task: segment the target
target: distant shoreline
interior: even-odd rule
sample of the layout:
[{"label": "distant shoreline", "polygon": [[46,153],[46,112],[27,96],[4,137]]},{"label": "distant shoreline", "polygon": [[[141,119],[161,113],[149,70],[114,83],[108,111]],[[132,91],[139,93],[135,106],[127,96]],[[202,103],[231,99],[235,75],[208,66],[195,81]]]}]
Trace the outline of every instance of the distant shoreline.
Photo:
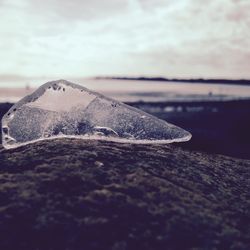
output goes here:
[{"label": "distant shoreline", "polygon": [[237,80],[221,79],[205,79],[201,78],[193,79],[183,79],[173,78],[153,77],[97,77],[94,79],[101,80],[125,80],[129,81],[133,80],[140,81],[149,81],[168,82],[177,82],[184,83],[182,82],[189,83],[197,83],[216,84],[222,84],[241,85],[250,85],[250,80],[242,79]]}]

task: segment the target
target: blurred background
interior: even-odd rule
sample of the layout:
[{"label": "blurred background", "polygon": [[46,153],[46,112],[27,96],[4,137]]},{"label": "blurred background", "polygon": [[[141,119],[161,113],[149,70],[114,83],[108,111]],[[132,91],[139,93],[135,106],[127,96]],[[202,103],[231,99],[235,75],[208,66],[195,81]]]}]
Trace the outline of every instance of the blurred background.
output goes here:
[{"label": "blurred background", "polygon": [[193,139],[182,146],[192,149],[250,159],[250,2],[246,0],[213,0],[206,2],[198,0],[74,0],[70,1],[66,0],[0,0],[0,13],[1,17],[0,28],[0,117],[8,110],[10,106],[45,82],[58,79],[66,79],[141,109],[163,119],[189,130],[193,135]]}]

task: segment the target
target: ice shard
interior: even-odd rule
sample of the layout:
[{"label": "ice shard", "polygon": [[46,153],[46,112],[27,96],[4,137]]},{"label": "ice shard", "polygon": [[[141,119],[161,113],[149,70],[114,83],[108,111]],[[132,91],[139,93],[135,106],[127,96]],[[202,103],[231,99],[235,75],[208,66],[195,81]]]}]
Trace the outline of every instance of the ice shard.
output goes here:
[{"label": "ice shard", "polygon": [[63,80],[45,83],[32,94],[25,97],[12,107],[4,116],[2,120],[2,141],[3,145],[6,149],[13,148],[29,143],[50,138],[69,137],[73,137],[85,139],[96,139],[111,140],[120,142],[143,143],[164,143],[188,141],[191,137],[190,133],[176,126],[159,119],[142,111],[106,97],[76,84]]}]

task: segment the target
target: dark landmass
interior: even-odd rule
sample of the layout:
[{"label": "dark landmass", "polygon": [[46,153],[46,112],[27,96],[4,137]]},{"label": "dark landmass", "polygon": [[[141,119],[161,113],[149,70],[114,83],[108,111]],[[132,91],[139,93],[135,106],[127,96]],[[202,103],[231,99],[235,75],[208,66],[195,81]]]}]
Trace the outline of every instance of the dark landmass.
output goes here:
[{"label": "dark landmass", "polygon": [[66,139],[57,139],[28,145],[7,151],[0,147],[0,249],[31,250],[55,250],[109,249],[114,250],[137,249],[152,250],[165,249],[250,249],[250,161],[183,150],[181,145],[140,145],[122,144],[109,142]]},{"label": "dark landmass", "polygon": [[200,83],[219,84],[225,84],[244,85],[250,85],[250,80],[244,79],[235,80],[225,79],[205,79],[201,78],[189,79],[167,78],[161,77],[96,77],[95,79],[120,80],[128,80],[147,81],[152,81],[171,82],[179,82],[184,83],[182,82],[191,83]]},{"label": "dark landmass", "polygon": [[[10,109],[13,104],[11,103],[0,103],[0,121],[5,114]],[[0,129],[2,125],[0,122]],[[0,139],[1,139],[1,135],[2,136],[0,132]],[[1,143],[1,140],[0,141]]]}]

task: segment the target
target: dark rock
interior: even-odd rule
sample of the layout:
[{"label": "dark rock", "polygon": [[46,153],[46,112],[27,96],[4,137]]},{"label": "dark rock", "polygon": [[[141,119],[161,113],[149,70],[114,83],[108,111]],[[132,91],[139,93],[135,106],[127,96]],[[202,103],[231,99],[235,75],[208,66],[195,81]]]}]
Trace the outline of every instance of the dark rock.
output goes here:
[{"label": "dark rock", "polygon": [[174,145],[133,145],[108,142],[65,139],[41,142],[6,151],[0,147],[0,249],[32,250],[95,249],[153,249],[250,249],[250,161],[236,159],[218,155],[208,155],[201,153],[188,151]]}]

